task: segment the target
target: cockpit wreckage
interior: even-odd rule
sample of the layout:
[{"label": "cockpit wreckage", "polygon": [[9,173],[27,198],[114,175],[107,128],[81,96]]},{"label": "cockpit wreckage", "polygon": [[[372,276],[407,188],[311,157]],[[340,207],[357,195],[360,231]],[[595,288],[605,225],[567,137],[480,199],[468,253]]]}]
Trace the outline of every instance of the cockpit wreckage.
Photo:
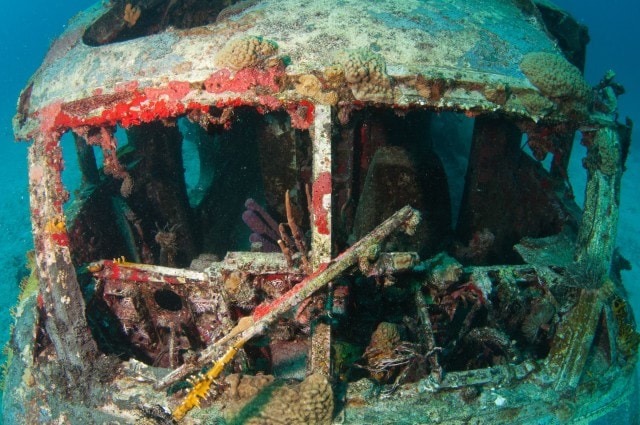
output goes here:
[{"label": "cockpit wreckage", "polygon": [[[582,77],[588,32],[571,17],[547,1],[293,1],[114,0],[97,4],[70,22],[22,93],[14,123],[16,138],[29,141],[29,185],[34,242],[33,271],[17,309],[4,397],[4,417],[13,423],[260,424],[565,423],[636,417],[635,368],[639,338],[619,273],[626,263],[615,251],[620,181],[630,142],[631,122],[618,123],[616,98],[624,91],[610,72],[593,88]],[[582,209],[575,203],[567,171],[575,134],[586,148],[586,199]],[[74,192],[62,178],[74,168],[81,183]]]}]

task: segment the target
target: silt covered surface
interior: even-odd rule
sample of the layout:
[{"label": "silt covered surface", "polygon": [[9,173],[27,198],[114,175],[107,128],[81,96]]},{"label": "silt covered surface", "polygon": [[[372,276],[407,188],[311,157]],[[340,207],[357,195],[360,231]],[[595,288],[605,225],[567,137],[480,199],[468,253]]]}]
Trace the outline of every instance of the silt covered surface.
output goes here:
[{"label": "silt covered surface", "polygon": [[[228,41],[248,36],[259,37],[277,43],[279,56],[287,66],[285,72],[290,76],[319,72],[334,65],[344,52],[363,51],[383,57],[388,75],[395,80],[393,97],[385,99],[386,103],[405,104],[431,104],[439,107],[467,109],[478,106],[488,109],[499,108],[496,104],[468,86],[498,86],[502,89],[536,91],[518,67],[524,55],[531,52],[558,52],[553,40],[545,31],[536,12],[527,13],[510,1],[450,1],[434,2],[388,0],[375,2],[324,0],[315,2],[273,1],[244,2],[250,7],[237,9],[212,24],[190,29],[166,28],[149,36],[90,47],[83,42],[83,35],[108,9],[98,5],[78,15],[70,24],[67,30],[53,45],[43,65],[34,76],[23,97],[17,131],[19,137],[26,137],[34,123],[25,117],[48,105],[94,97],[96,109],[87,113],[94,116],[112,105],[104,101],[105,96],[141,89],[166,86],[168,81],[188,83],[192,89],[180,99],[183,103],[229,99],[229,93],[208,93],[202,90],[202,82],[225,67],[215,63],[215,57]],[[427,80],[454,80],[467,85],[463,88],[451,88],[435,98],[430,99],[415,84],[415,76]],[[282,90],[278,98],[287,98],[293,95]]]}]

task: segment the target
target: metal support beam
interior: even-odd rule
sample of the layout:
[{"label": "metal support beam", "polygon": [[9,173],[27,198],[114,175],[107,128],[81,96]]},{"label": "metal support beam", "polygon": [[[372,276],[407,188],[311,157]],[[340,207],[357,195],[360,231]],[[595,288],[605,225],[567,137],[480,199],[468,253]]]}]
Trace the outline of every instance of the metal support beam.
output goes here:
[{"label": "metal support beam", "polygon": [[595,291],[583,290],[577,304],[563,320],[554,337],[551,351],[548,356],[546,371],[555,383],[555,390],[559,392],[575,389],[578,385],[586,364],[589,352],[592,346],[602,306]]},{"label": "metal support beam", "polygon": [[587,181],[583,216],[577,240],[575,256],[577,261],[587,260],[596,261],[603,267],[605,271],[609,271],[615,246],[619,213],[620,195],[620,185],[622,173],[622,167],[620,137],[616,128],[612,127],[605,127],[597,130],[591,142],[589,143],[585,165],[587,169]]},{"label": "metal support beam", "polygon": [[[313,147],[312,182],[312,227],[311,260],[313,270],[317,270],[320,264],[329,262],[332,257],[332,221],[331,217],[332,191],[331,119],[331,107],[326,105],[315,105],[314,123],[311,130]],[[309,373],[321,373],[326,376],[330,376],[331,372],[331,327],[328,323],[319,322],[314,325],[308,367]],[[328,291],[332,289],[330,284]]]},{"label": "metal support beam", "polygon": [[331,259],[332,223],[331,211],[332,195],[332,166],[331,143],[331,107],[324,105],[316,105],[314,123],[311,129],[313,158],[312,169],[312,241],[311,245],[312,253],[312,265],[314,269]]},{"label": "metal support beam", "polygon": [[59,133],[46,133],[38,136],[29,151],[29,186],[33,234],[39,283],[39,293],[46,316],[44,325],[70,385],[79,385],[85,380],[98,352],[96,344],[92,337],[85,316],[85,305],[72,262],[68,236],[63,214],[63,205],[68,195],[61,182],[62,158]]}]

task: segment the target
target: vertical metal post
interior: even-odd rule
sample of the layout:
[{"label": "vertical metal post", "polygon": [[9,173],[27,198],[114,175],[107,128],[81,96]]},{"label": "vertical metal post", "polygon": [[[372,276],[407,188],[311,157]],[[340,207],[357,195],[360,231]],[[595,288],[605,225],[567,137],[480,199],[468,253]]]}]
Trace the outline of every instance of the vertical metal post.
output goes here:
[{"label": "vertical metal post", "polygon": [[29,184],[32,226],[33,230],[36,261],[39,281],[39,300],[46,314],[45,321],[45,329],[52,342],[60,364],[65,371],[69,385],[79,385],[86,376],[98,352],[96,344],[91,335],[85,316],[85,306],[72,261],[69,240],[63,214],[63,204],[68,195],[61,182],[62,155],[59,143],[60,135],[53,132],[37,136],[29,152]]},{"label": "vertical metal post", "polygon": [[562,321],[553,339],[552,348],[548,356],[545,368],[547,374],[553,378],[555,390],[559,392],[575,389],[578,385],[586,364],[593,342],[602,306],[596,292],[583,290],[580,296],[578,302]]},{"label": "vertical metal post", "polygon": [[622,167],[620,137],[616,128],[612,127],[605,127],[597,130],[592,142],[588,147],[587,157],[585,161],[587,172],[587,179],[583,217],[581,223],[577,240],[575,256],[577,261],[596,261],[608,272],[610,268],[616,241],[620,198],[620,185],[622,173]]},{"label": "vertical metal post", "polygon": [[315,270],[321,263],[331,260],[332,255],[331,249],[332,233],[331,213],[332,193],[332,163],[331,140],[331,107],[326,105],[315,105],[314,125],[311,129],[313,146],[312,181],[312,241],[311,245],[312,253],[312,265]]},{"label": "vertical metal post", "polygon": [[[591,263],[589,267],[601,267],[605,273],[610,270],[615,244],[618,223],[620,184],[622,173],[622,161],[620,139],[617,128],[605,127],[597,130],[593,138],[589,138],[588,151],[585,163],[588,175],[583,216],[577,239],[575,254],[576,261]],[[596,291],[585,289],[581,294],[577,304],[564,319],[556,333],[547,362],[547,371],[555,380],[555,389],[560,392],[578,387],[594,339],[602,309],[602,304]]]},{"label": "vertical metal post", "polygon": [[[331,209],[332,197],[332,163],[331,140],[331,107],[326,105],[315,105],[314,123],[311,132],[313,146],[312,183],[311,193],[312,213],[311,221],[312,237],[311,247],[312,253],[311,260],[314,271],[321,264],[327,262],[331,259],[332,231]],[[310,359],[308,367],[312,373],[320,373],[330,377],[331,367],[330,351],[331,337],[331,328],[329,324],[317,322],[314,327],[312,337]]]},{"label": "vertical metal post", "polygon": [[92,146],[89,145],[84,138],[73,132],[73,137],[75,143],[79,166],[81,171],[83,182],[93,185],[98,185],[100,181],[100,176],[96,161],[95,155]]}]

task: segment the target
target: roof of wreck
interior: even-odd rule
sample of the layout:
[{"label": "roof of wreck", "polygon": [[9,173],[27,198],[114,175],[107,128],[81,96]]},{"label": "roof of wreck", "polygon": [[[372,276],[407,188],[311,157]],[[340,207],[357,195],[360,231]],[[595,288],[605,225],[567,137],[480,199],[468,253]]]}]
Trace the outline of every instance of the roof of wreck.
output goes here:
[{"label": "roof of wreck", "polygon": [[[286,107],[286,102],[308,100],[312,103],[369,102],[402,106],[426,105],[438,108],[479,111],[501,109],[536,118],[546,115],[555,108],[537,99],[535,107],[515,100],[514,93],[540,93],[519,66],[527,54],[539,52],[561,55],[535,13],[535,9],[516,5],[528,2],[505,0],[442,0],[435,2],[415,0],[381,0],[374,2],[355,0],[321,0],[310,2],[295,0],[244,0],[222,11],[215,22],[194,28],[178,29],[170,26],[154,34],[119,42],[90,46],[82,42],[88,28],[112,10],[100,3],[75,17],[63,35],[54,42],[44,62],[22,94],[14,125],[17,138],[31,138],[47,121],[49,128],[66,128],[82,125],[130,124],[184,113],[191,105],[252,104],[268,108]],[[137,17],[129,14],[127,26],[135,26]],[[242,62],[243,55],[254,56]]]}]

